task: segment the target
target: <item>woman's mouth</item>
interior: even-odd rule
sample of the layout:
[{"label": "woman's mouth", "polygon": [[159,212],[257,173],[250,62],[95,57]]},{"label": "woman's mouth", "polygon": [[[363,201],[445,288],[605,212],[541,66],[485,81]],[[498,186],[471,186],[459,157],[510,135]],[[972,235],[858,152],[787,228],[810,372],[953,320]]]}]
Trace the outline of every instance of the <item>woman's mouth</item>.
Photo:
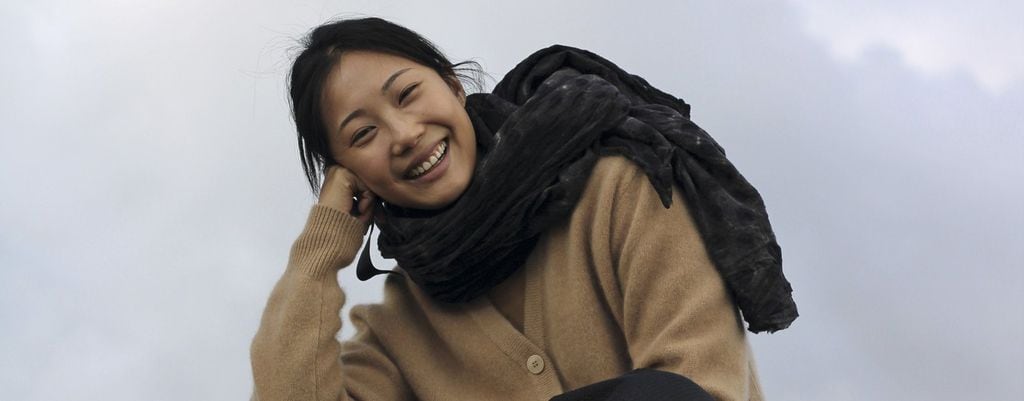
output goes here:
[{"label": "woman's mouth", "polygon": [[447,156],[448,146],[448,138],[438,143],[430,156],[426,158],[423,162],[409,170],[406,174],[406,179],[416,179],[426,174],[442,163],[440,162]]}]

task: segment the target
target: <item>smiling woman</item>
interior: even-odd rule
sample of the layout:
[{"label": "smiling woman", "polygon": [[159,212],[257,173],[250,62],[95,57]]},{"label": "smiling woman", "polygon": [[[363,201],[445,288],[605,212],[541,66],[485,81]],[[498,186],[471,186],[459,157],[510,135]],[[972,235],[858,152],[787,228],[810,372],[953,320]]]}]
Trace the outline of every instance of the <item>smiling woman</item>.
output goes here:
[{"label": "smiling woman", "polygon": [[[466,94],[456,68],[433,45],[412,31],[377,18],[333,22],[314,29],[292,69],[291,94],[302,159],[311,187],[320,196],[291,252],[287,268],[271,294],[251,349],[255,400],[289,400],[758,400],[763,399],[739,312],[754,332],[783,330],[797,317],[789,285],[781,271],[781,256],[759,194],[732,166],[717,143],[689,119],[689,106],[595,54],[557,44],[532,54],[508,74],[490,94]],[[343,343],[336,341],[345,294],[337,280],[338,270],[354,261],[369,223],[380,226],[379,249],[399,265],[387,279],[382,304],[354,306],[350,319],[358,334]],[[357,268],[362,280],[380,273],[363,259]]]},{"label": "smiling woman", "polygon": [[468,186],[476,161],[476,146],[473,128],[465,109],[465,94],[458,80],[445,79],[429,68],[405,58],[383,53],[366,51],[350,51],[341,55],[337,64],[327,77],[324,90],[322,115],[328,131],[331,155],[343,167],[354,173],[371,192],[398,206],[421,209],[436,209],[447,205],[457,198]]}]

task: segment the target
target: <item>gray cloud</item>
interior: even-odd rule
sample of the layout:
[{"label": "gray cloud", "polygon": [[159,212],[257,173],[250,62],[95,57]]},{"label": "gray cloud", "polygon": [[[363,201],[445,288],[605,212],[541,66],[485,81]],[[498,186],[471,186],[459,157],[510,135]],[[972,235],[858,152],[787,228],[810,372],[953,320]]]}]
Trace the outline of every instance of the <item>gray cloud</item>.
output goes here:
[{"label": "gray cloud", "polygon": [[[1024,334],[1022,248],[1024,162],[1021,158],[1024,86],[1019,80],[997,95],[985,90],[970,73],[924,76],[909,67],[899,50],[875,46],[854,62],[837,62],[822,43],[803,32],[800,12],[786,3],[608,4],[577,1],[536,4],[351,2],[343,6],[257,4],[235,7],[187,2],[146,6],[65,3],[3,4],[0,39],[13,56],[0,61],[6,88],[0,95],[0,348],[0,383],[5,399],[240,399],[249,392],[248,342],[255,331],[261,309],[313,200],[303,185],[283,85],[292,39],[327,17],[352,12],[381,15],[420,31],[456,58],[477,58],[496,78],[533,50],[557,42],[591,49],[693,104],[693,118],[725,146],[731,159],[765,196],[803,315],[787,332],[752,338],[764,387],[772,399],[1008,399],[1024,391]],[[346,268],[341,279],[352,304],[379,299],[379,282],[359,283]]]}]

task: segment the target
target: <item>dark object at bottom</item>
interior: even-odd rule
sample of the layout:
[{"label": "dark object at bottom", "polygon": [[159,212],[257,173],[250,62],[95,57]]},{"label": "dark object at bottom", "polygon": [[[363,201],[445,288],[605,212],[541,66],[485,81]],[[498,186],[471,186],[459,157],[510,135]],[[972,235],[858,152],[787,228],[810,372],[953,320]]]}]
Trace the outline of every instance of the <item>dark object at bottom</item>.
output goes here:
[{"label": "dark object at bottom", "polygon": [[641,369],[626,374],[622,376],[585,386],[551,398],[550,401],[714,401],[714,399],[698,385],[686,377],[673,373],[648,369]]}]

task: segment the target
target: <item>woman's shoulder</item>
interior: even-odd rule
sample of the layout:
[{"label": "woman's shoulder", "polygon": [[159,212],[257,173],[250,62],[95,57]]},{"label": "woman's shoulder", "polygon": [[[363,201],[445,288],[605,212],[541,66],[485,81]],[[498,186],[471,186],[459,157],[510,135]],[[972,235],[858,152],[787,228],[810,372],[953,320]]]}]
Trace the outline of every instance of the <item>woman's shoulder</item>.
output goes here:
[{"label": "woman's shoulder", "polygon": [[580,202],[613,202],[617,203],[638,201],[649,192],[656,195],[655,191],[643,169],[627,157],[619,155],[606,155],[600,157],[594,165],[582,196]]},{"label": "woman's shoulder", "polygon": [[594,166],[585,188],[569,222],[569,229],[594,233],[596,227],[611,232],[612,237],[617,238],[635,229],[645,229],[651,225],[671,224],[681,229],[689,227],[694,224],[687,211],[687,203],[680,188],[673,183],[664,200],[643,168],[628,158],[620,155],[601,156]]},{"label": "woman's shoulder", "polygon": [[603,155],[598,158],[591,171],[590,178],[588,179],[585,191],[595,187],[605,190],[616,189],[619,185],[626,184],[644,177],[644,173],[640,167],[631,160],[624,156],[620,155]]},{"label": "woman's shoulder", "polygon": [[620,155],[605,155],[599,157],[594,167],[592,174],[595,176],[605,177],[612,176],[633,175],[637,173],[643,173],[635,163],[624,156]]}]

